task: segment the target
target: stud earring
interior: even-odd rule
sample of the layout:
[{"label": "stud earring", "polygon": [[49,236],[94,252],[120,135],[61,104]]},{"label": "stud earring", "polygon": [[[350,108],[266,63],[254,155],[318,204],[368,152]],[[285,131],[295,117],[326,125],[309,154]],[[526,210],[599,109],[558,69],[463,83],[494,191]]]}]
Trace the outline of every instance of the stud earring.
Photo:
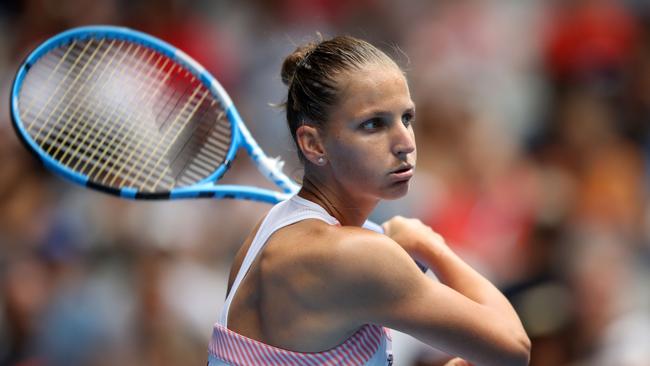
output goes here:
[{"label": "stud earring", "polygon": [[317,160],[317,164],[321,166],[325,164],[325,158],[321,156],[321,158],[320,156]]}]

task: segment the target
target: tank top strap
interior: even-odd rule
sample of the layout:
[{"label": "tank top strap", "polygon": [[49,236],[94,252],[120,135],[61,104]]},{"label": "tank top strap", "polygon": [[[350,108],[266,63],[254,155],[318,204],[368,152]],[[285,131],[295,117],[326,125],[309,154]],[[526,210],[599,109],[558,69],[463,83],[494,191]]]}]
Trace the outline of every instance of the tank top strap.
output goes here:
[{"label": "tank top strap", "polygon": [[238,289],[251,267],[255,260],[266,244],[270,236],[278,230],[282,228],[297,222],[308,219],[319,219],[331,225],[340,225],[339,221],[328,213],[326,210],[319,205],[303,198],[295,194],[289,199],[275,205],[269,212],[262,222],[248,250],[224,304],[219,321],[222,326],[227,327],[227,320],[230,305]]}]

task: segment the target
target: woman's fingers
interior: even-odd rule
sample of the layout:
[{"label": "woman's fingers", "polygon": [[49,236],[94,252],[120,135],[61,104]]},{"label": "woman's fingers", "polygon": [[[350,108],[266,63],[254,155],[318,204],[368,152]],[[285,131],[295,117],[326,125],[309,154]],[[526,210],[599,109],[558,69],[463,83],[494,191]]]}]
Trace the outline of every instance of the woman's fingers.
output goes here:
[{"label": "woman's fingers", "polygon": [[443,365],[446,366],[471,366],[471,364],[464,360],[460,358],[453,358],[445,364]]}]

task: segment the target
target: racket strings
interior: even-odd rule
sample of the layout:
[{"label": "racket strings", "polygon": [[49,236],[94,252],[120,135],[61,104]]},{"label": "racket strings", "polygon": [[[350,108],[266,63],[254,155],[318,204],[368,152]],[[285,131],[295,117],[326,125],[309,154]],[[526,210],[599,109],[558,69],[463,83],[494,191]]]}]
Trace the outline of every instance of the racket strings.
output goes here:
[{"label": "racket strings", "polygon": [[[38,64],[48,65],[48,67],[52,68],[52,72],[48,73],[44,73],[42,68],[38,67],[31,70],[33,73],[42,74],[46,74],[35,78],[30,78],[25,81],[26,88],[34,88],[34,95],[27,95],[26,98],[21,100],[21,102],[24,106],[24,112],[27,116],[34,106],[34,100],[40,100],[48,96],[43,93],[44,88],[35,88],[28,83],[29,80],[34,80],[41,81],[44,76],[46,85],[50,81],[53,76],[57,74],[58,69],[71,51],[73,50],[76,42],[73,41],[69,48],[67,47],[64,54],[62,48],[57,48],[51,53],[44,56]],[[33,123],[39,118],[36,116],[27,128],[29,129]],[[51,63],[55,63],[56,64],[52,67]]]},{"label": "racket strings", "polygon": [[[169,175],[164,165],[162,167],[159,161],[164,160],[166,163],[170,157],[168,152],[163,155],[160,146],[166,146],[170,142],[166,140],[168,135],[174,131],[179,131],[183,130],[177,126],[170,126],[170,128],[164,129],[158,129],[159,135],[159,140],[153,142],[147,146],[148,157],[138,160],[138,156],[131,156],[136,159],[136,163],[127,168],[126,164],[122,166],[120,171],[110,180],[103,180],[102,183],[108,182],[109,185],[114,185],[119,174],[123,171],[134,181],[142,182],[140,189],[145,190],[154,183],[153,179],[157,179],[158,182],[162,181],[167,183],[165,187],[174,185],[175,181],[171,175]],[[137,167],[145,167],[149,169],[137,169]],[[152,188],[148,190],[154,191]]]},{"label": "racket strings", "polygon": [[[84,127],[84,121],[88,118],[88,113],[84,113],[82,117],[87,117],[81,119],[79,123],[74,123],[76,121],[72,121],[73,123],[72,125],[64,125],[59,131],[74,132],[71,134],[68,133],[68,136],[78,136],[80,135],[78,127]],[[76,105],[74,104],[82,105],[93,107],[92,104],[86,100],[76,103],[70,103],[70,105]],[[95,107],[85,109],[90,112],[92,118],[92,114],[97,111],[101,109]],[[102,125],[95,122],[101,122],[101,119],[95,118],[91,127],[100,126]],[[110,150],[100,148],[94,146],[95,151],[108,151]],[[62,141],[65,143],[73,143],[78,141],[65,139],[67,140]],[[109,115],[105,115],[104,118],[110,120],[111,117],[116,117]],[[91,85],[96,86],[96,83],[87,83],[84,85]],[[70,130],[66,127],[71,127],[69,126],[74,126],[71,128],[76,128],[76,130]],[[105,132],[100,129],[99,136],[100,136]],[[117,70],[119,68],[109,68],[113,71]],[[104,103],[104,107],[109,105],[112,103]],[[115,76],[115,72],[112,72],[110,76]],[[124,57],[122,57],[120,61],[124,62]],[[99,161],[104,161],[103,156]],[[87,137],[89,134],[82,134]],[[109,69],[105,67],[101,70]],[[120,109],[114,109],[113,112],[118,110]],[[120,101],[117,101],[121,104],[124,104]],[[97,165],[95,164],[94,168],[97,168]],[[52,151],[48,149],[48,153]],[[61,162],[65,164],[65,160]],[[94,128],[95,132],[98,130]],[[126,56],[126,52],[125,54],[122,56]],[[70,121],[68,118],[68,122]],[[60,156],[57,158],[61,158]]]},{"label": "racket strings", "polygon": [[84,39],[54,49],[42,57],[28,72],[19,96],[20,114],[28,133],[47,154],[62,164],[89,177],[91,181],[117,188],[129,187],[145,192],[168,191],[177,187],[194,184],[209,177],[224,161],[231,142],[232,130],[221,105],[204,85],[170,58],[144,46],[123,40]]},{"label": "racket strings", "polygon": [[[128,159],[137,157],[137,155],[132,154],[140,148],[142,142],[149,142],[146,147],[146,151],[150,155],[143,155],[144,159],[136,160],[136,164],[126,165],[122,165],[116,173],[111,170],[101,179],[101,183],[113,186],[120,183],[119,179],[124,179],[121,173],[125,172],[131,183],[127,186],[137,186],[133,183],[141,183],[137,188],[143,191],[153,191],[157,184],[163,181],[163,190],[168,190],[176,186],[176,181],[169,175],[165,166],[161,167],[162,155],[157,159],[154,157],[162,152],[160,146],[167,146],[171,143],[165,140],[168,135],[174,136],[178,135],[178,131],[184,127],[182,124],[171,124],[168,129],[166,126],[168,120],[174,117],[174,109],[179,109],[178,105],[183,105],[183,108],[192,107],[193,99],[194,94],[187,98],[188,91],[191,86],[187,86],[181,94],[176,90],[166,94],[174,94],[168,99],[164,109],[169,109],[170,104],[174,106],[168,114],[168,118],[161,123],[156,125],[156,129],[149,129],[149,131],[159,131],[157,139],[153,144],[151,138],[140,139],[138,144],[135,149],[131,149]],[[183,84],[178,82],[190,77],[190,73],[178,71],[170,80],[170,85]],[[182,108],[175,120],[182,120],[186,117]],[[151,186],[151,179],[157,179],[153,185],[153,188],[146,189]],[[192,76],[192,82],[197,82]],[[198,89],[195,84],[194,91]],[[223,161],[222,157],[217,161]],[[137,168],[150,168],[148,169],[139,169]],[[159,87],[156,92],[160,91]],[[176,99],[173,95],[177,95]]]},{"label": "racket strings", "polygon": [[[59,106],[71,88],[70,89],[68,84],[75,81],[67,79],[78,64],[79,66],[83,65],[83,62],[79,64],[79,62],[91,43],[87,43],[74,58],[69,58],[65,57],[58,62],[57,67],[64,64],[63,70],[65,73],[53,90],[43,90],[43,94],[47,96],[47,101],[41,105],[33,120],[26,126],[28,131],[32,130],[34,122],[38,121],[46,107],[51,105],[51,101],[55,103],[55,108]],[[54,76],[61,76],[56,72],[52,72],[48,77],[48,81]],[[42,131],[44,126],[42,124],[36,135],[37,139]],[[74,43],[70,46],[68,51],[75,47]],[[33,78],[35,79],[34,84],[39,82],[38,78]],[[24,112],[27,114],[31,111],[28,110]],[[74,60],[75,61],[70,64],[70,60]],[[32,69],[38,69],[33,67]]]},{"label": "racket strings", "polygon": [[[81,94],[82,89],[84,93],[80,95],[89,95],[88,91],[83,89],[85,85],[94,85],[93,80],[98,76],[94,73],[99,63],[97,62],[93,63],[92,61],[98,53],[102,55],[99,62],[101,62],[106,54],[106,52],[99,53],[98,51],[101,50],[104,40],[100,40],[97,46],[93,49],[88,58],[87,62],[79,63],[80,57],[76,57],[73,67],[78,65],[82,67],[76,74],[70,86],[64,89],[65,93],[61,99],[60,98],[53,111],[45,119],[55,119],[54,124],[59,125],[62,121],[64,124],[60,130],[55,135],[51,134],[56,130],[46,130],[44,139],[46,140],[52,135],[55,141],[67,142],[67,140],[62,140],[62,135],[72,118],[68,118],[62,119],[68,111],[73,116],[78,112],[79,106],[75,108],[70,104],[62,103],[70,92],[72,99]],[[61,149],[56,149],[53,153],[52,148],[56,145],[52,145],[45,151],[49,154],[56,153]],[[37,136],[44,132],[42,125],[38,132]],[[55,112],[60,106],[63,109],[55,114]],[[85,72],[88,67],[89,73]],[[82,74],[87,77],[82,78]]]},{"label": "racket strings", "polygon": [[[87,78],[77,85],[68,85],[65,90],[74,90],[71,96],[80,95],[86,96],[85,100],[71,103],[58,103],[62,109],[52,109],[45,121],[53,120],[52,125],[42,124],[40,131],[48,127],[53,127],[41,138],[48,144],[43,146],[47,153],[55,157],[65,165],[70,166],[78,162],[83,146],[80,142],[86,140],[95,127],[107,123],[107,116],[95,116],[98,110],[89,107],[93,104],[87,99],[97,92],[96,87],[101,79],[108,76],[101,73],[92,72]],[[95,118],[99,123],[95,126],[87,123],[88,118]],[[102,61],[109,52],[103,52]],[[89,70],[95,70],[97,65]],[[37,134],[36,139],[40,139]]]},{"label": "racket strings", "polygon": [[[228,149],[230,145],[230,125],[223,112],[216,116],[218,123],[211,125],[203,124],[199,126],[199,130],[189,139],[178,152],[172,162],[172,170],[176,179],[181,186],[190,185],[203,179],[214,171],[214,161],[223,160],[223,155]],[[206,110],[201,113],[210,113],[212,108],[205,106]]]},{"label": "racket strings", "polygon": [[[68,130],[68,127],[74,128],[79,127],[82,129],[87,126],[85,118],[81,118],[82,116],[94,113],[95,111],[85,107],[89,103],[85,99],[83,103],[67,104],[64,111],[60,113],[55,124],[62,120],[65,121],[64,124],[57,134],[55,140],[62,140],[64,146],[73,147],[78,139],[61,138],[64,132]],[[103,73],[96,73],[98,67],[104,60],[110,49],[116,44],[113,40],[107,47],[106,51],[102,52],[98,62],[94,64],[87,79],[80,85],[75,85],[75,95],[91,96],[93,92],[96,92],[96,86],[99,85],[99,80],[104,77]],[[45,151],[52,155],[58,155],[61,151],[61,145],[52,145]],[[70,151],[66,150],[59,158],[65,165],[65,159]],[[70,113],[65,119],[65,110],[70,109]],[[67,138],[75,135],[67,134]],[[53,119],[53,113],[48,117]],[[106,70],[103,67],[101,71]],[[87,134],[82,135],[87,137]],[[97,52],[95,51],[92,56]]]},{"label": "racket strings", "polygon": [[[67,103],[61,103],[61,99],[65,96],[58,95],[59,103],[49,109],[49,118],[38,118],[38,115],[31,118],[32,125],[36,122],[42,122],[39,130],[48,129],[51,137],[53,132],[57,133],[51,140],[58,141],[62,140],[58,137],[71,135],[78,136],[78,130],[84,127],[84,121],[83,117],[94,114],[97,110],[86,100],[83,101],[75,99],[68,100]],[[67,80],[63,79],[57,86],[55,90],[59,89],[58,86],[65,86],[64,90],[79,89],[79,85],[66,85]],[[34,79],[38,79],[38,75],[34,75],[38,69],[42,73],[45,65],[40,62],[34,67],[34,74],[29,75]],[[28,99],[35,99],[34,97],[29,98],[29,93],[22,92],[21,101]],[[42,91],[46,92],[53,88],[47,87],[36,89],[36,97],[38,97],[38,91]],[[64,123],[51,123],[54,116],[58,119],[64,120]],[[41,137],[37,133],[34,137],[36,141],[49,139]],[[93,83],[86,82],[85,85],[97,86],[96,75]],[[22,113],[24,118],[30,119],[29,110]],[[48,111],[47,102],[41,110]],[[74,119],[80,120],[81,122],[69,124]],[[88,88],[83,89],[88,97]],[[26,82],[25,89],[31,90]],[[63,106],[63,110],[55,109],[60,106]],[[64,141],[71,142],[75,141],[69,139]],[[49,148],[47,151],[52,152]]]},{"label": "racket strings", "polygon": [[[101,172],[107,167],[112,167],[118,164],[124,164],[124,153],[128,147],[134,148],[125,144],[131,131],[124,130],[126,124],[122,123],[112,123],[107,128],[99,130],[92,140],[90,147],[94,150],[95,154],[91,155],[91,159],[87,159],[81,167],[82,171],[88,164],[93,162],[93,158],[97,158],[97,161],[101,164],[96,164],[86,173],[91,177],[97,179],[97,175],[94,175],[95,171]],[[103,111],[98,113],[106,119],[115,118],[121,122],[120,116],[114,116],[117,109],[113,109],[110,114],[105,113],[111,104],[105,104]],[[76,170],[79,166],[79,162],[72,167]],[[120,101],[120,105],[124,104],[124,97]],[[151,54],[146,60],[149,60],[154,56]],[[109,145],[112,148],[102,148]],[[128,53],[123,54],[125,57]],[[118,69],[114,68],[113,72]]]},{"label": "racket strings", "polygon": [[[170,177],[172,173],[169,165],[164,165],[164,161],[167,156],[171,146],[177,143],[178,138],[181,133],[187,126],[194,116],[199,106],[209,94],[208,89],[199,93],[201,88],[197,87],[183,107],[178,115],[174,120],[172,125],[179,125],[178,129],[174,130],[171,128],[166,129],[163,138],[154,147],[154,151],[160,154],[155,154],[159,157],[155,161],[154,165],[157,169],[161,165],[163,169],[163,173],[159,175],[158,179],[152,176],[152,172],[149,172],[143,180],[148,183],[150,178],[156,179],[152,185],[148,184],[144,186],[146,190],[150,190],[155,191],[163,178]],[[194,107],[189,101],[201,93],[201,96],[199,101]],[[169,138],[169,142],[165,140]],[[136,179],[140,177],[139,174]]]},{"label": "racket strings", "polygon": [[[90,170],[89,176],[99,182],[104,183],[110,181],[113,186],[130,186],[132,172],[151,168],[146,163],[138,165],[140,161],[135,157],[147,156],[146,146],[156,142],[156,135],[149,132],[156,130],[155,124],[150,115],[142,115],[150,110],[149,103],[160,91],[162,86],[177,70],[169,69],[162,80],[155,82],[164,71],[168,61],[161,68],[155,67],[148,68],[148,72],[142,80],[150,79],[151,83],[140,82],[134,91],[134,95],[129,97],[131,103],[138,104],[139,108],[131,109],[130,113],[123,118],[125,122],[131,121],[135,123],[118,123],[120,134],[117,138],[109,140],[107,152],[121,150],[119,164],[113,164],[109,161],[105,161],[97,172]],[[145,66],[154,54],[152,51],[150,56],[144,62]],[[159,59],[153,66],[158,65]],[[140,70],[142,64],[138,64]]]},{"label": "racket strings", "polygon": [[209,113],[209,106],[207,102],[203,102],[199,106],[196,116],[188,121],[187,127],[180,131],[178,142],[172,145],[167,153],[170,169],[175,179],[178,180],[184,169],[189,168],[186,163],[190,157],[196,155],[200,146],[204,145],[206,139],[210,131],[216,125],[200,124],[201,118],[205,118],[206,113]]}]

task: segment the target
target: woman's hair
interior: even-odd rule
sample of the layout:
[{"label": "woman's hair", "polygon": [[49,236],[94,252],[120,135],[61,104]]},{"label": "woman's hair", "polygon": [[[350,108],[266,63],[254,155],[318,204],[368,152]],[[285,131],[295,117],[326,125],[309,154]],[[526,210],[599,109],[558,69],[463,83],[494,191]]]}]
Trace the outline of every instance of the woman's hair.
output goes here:
[{"label": "woman's hair", "polygon": [[[337,76],[351,72],[370,64],[384,64],[396,66],[395,62],[382,51],[365,41],[349,36],[339,36],[332,39],[309,43],[305,45],[297,47],[295,51],[286,58],[282,66],[281,76],[283,81],[288,87],[288,96],[285,104],[288,125],[293,138],[296,143],[296,130],[301,124],[308,123],[322,129],[328,118],[332,107],[336,105],[339,99],[340,91],[337,84]],[[300,159],[304,162],[304,157],[298,145],[298,152]]]}]

